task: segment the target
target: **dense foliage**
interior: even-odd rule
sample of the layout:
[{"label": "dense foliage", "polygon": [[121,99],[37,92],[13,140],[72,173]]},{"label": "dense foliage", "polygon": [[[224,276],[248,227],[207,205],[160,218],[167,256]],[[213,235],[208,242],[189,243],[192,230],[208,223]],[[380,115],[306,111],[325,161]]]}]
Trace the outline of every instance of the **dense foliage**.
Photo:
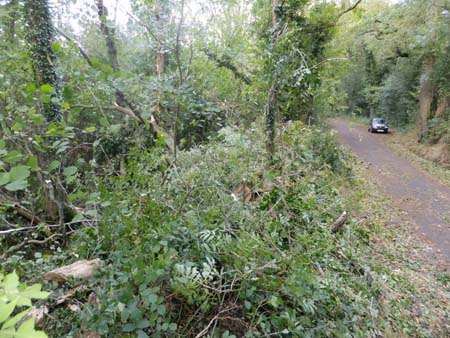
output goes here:
[{"label": "dense foliage", "polygon": [[[383,299],[392,272],[372,259],[371,237],[374,231],[351,216],[338,232],[330,231],[330,226],[345,211],[355,207],[342,192],[343,187],[358,188],[350,168],[352,160],[337,148],[331,135],[317,123],[326,111],[347,109],[369,115],[380,109],[401,125],[413,120],[420,56],[379,59],[372,40],[352,39],[355,45],[342,44],[341,22],[354,22],[352,33],[356,37],[364,27],[371,25],[357,1],[260,0],[254,1],[161,0],[95,1],[0,0],[0,120],[0,323],[9,336],[45,337],[43,332],[34,330],[32,319],[24,320],[33,299],[42,299],[48,295],[40,291],[40,283],[53,294],[43,301],[51,313],[38,323],[52,337],[252,337],[263,336],[310,337],[367,337],[405,335],[433,337],[435,327],[415,323],[395,302]],[[102,269],[90,279],[42,280],[42,273],[80,260],[100,259]],[[437,71],[446,72],[448,54],[439,43],[433,66],[433,83],[444,97],[449,83]],[[449,132],[445,113],[430,118],[427,138],[441,138]],[[336,45],[346,49],[354,63],[331,68],[343,59]],[[415,1],[405,7],[412,11],[423,2]],[[390,15],[400,17],[403,4]],[[39,284],[19,285],[18,276],[28,282]],[[448,27],[437,19],[443,31]],[[445,41],[443,32],[435,36]],[[398,292],[405,295],[403,283]]]},{"label": "dense foliage", "polygon": [[419,0],[403,1],[395,4],[382,0],[369,2],[359,7],[357,11],[342,20],[343,26],[328,47],[327,56],[345,58],[346,62],[330,65],[328,75],[321,90],[336,97],[327,108],[333,113],[338,109],[342,112],[368,117],[383,116],[394,126],[403,127],[417,124],[420,129],[419,140],[434,143],[443,142],[449,144],[449,78],[448,73],[449,65],[450,27],[449,23],[450,3],[446,0]]}]

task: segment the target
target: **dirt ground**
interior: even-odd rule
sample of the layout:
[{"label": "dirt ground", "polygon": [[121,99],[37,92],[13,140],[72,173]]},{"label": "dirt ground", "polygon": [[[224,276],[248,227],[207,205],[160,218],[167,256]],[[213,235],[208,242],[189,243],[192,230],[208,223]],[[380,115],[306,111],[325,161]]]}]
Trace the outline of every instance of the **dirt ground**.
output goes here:
[{"label": "dirt ground", "polygon": [[390,134],[369,133],[366,127],[346,120],[334,119],[329,122],[332,129],[336,131],[338,141],[343,145],[350,148],[354,154],[364,161],[382,193],[393,201],[395,207],[403,211],[405,219],[416,224],[419,238],[427,243],[429,247],[429,253],[437,258],[446,265],[447,271],[450,267],[450,188],[429,175],[421,171],[405,158],[401,158],[391,151],[387,145],[390,139]]}]

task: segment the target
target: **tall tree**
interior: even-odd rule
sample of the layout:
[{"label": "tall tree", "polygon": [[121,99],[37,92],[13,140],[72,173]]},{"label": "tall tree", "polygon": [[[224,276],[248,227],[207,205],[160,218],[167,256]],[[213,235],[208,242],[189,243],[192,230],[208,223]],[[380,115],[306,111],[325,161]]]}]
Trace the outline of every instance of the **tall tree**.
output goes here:
[{"label": "tall tree", "polygon": [[[265,120],[267,137],[266,146],[270,161],[273,161],[273,156],[275,152],[275,144],[276,124],[275,126],[276,117],[278,114],[278,89],[276,65],[276,61],[272,59],[272,64],[274,68],[272,83],[268,93],[267,99],[265,107]],[[272,5],[271,9],[272,13],[272,31],[270,37],[270,49],[274,49],[279,33],[279,19],[278,15],[279,5],[278,0],[272,0]]]},{"label": "tall tree", "polygon": [[50,96],[52,100],[44,103],[44,115],[49,122],[58,121],[61,117],[61,95],[60,84],[56,68],[56,56],[52,48],[52,45],[55,33],[51,18],[47,0],[25,0],[26,26],[26,36],[36,83],[41,86],[44,85],[49,85],[52,87]]},{"label": "tall tree", "polygon": [[[165,68],[168,56],[166,51],[165,40],[165,33],[164,35],[166,19],[168,8],[167,4],[163,1],[159,0],[155,0],[153,7],[153,11],[155,23],[157,29],[156,36],[157,41],[156,58],[156,73],[159,81],[161,82],[165,72]],[[155,115],[155,119],[159,122],[162,109],[162,100],[163,92],[158,88],[157,95],[157,101],[154,108]]]}]

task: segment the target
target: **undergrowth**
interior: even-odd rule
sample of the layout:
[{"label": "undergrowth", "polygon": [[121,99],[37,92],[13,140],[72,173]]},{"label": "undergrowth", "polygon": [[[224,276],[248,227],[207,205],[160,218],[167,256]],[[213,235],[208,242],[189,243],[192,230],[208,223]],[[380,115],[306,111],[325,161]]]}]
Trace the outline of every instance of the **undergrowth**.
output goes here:
[{"label": "undergrowth", "polygon": [[[351,217],[336,235],[329,232],[330,225],[349,205],[347,197],[341,195],[342,186],[356,185],[348,160],[336,146],[331,136],[320,130],[297,123],[285,126],[281,131],[275,163],[269,170],[266,166],[263,135],[255,128],[244,132],[230,128],[223,129],[210,144],[179,153],[177,160],[169,165],[164,148],[157,145],[148,151],[136,150],[129,156],[124,175],[106,176],[95,183],[99,192],[98,203],[93,206],[101,217],[97,225],[77,229],[71,239],[71,246],[65,251],[48,252],[33,259],[21,260],[20,252],[7,258],[6,269],[14,267],[23,274],[33,275],[40,271],[81,259],[101,258],[105,264],[98,277],[88,282],[73,281],[62,286],[50,282],[45,289],[54,289],[53,300],[72,291],[70,299],[63,306],[53,305],[51,315],[46,320],[45,329],[53,337],[87,337],[94,333],[106,337],[381,337],[391,337],[404,334],[407,322],[410,337],[421,333],[403,313],[386,312],[389,308],[385,290],[392,272],[374,258],[371,246],[373,229]],[[261,191],[250,204],[232,196],[233,189],[241,183],[256,191]]]}]

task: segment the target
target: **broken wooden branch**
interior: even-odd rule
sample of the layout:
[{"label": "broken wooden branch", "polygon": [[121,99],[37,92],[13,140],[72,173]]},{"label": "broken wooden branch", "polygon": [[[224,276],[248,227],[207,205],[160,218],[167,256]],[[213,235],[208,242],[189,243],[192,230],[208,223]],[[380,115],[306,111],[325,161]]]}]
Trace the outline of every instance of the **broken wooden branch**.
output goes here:
[{"label": "broken wooden branch", "polygon": [[336,233],[342,226],[345,222],[347,218],[347,213],[345,210],[339,217],[332,225],[330,229],[331,234],[332,233]]},{"label": "broken wooden branch", "polygon": [[[47,238],[43,240],[37,240],[33,239],[20,242],[20,243],[9,248],[0,256],[3,259],[7,255],[12,252],[16,251],[27,245],[32,244],[44,244],[57,237],[61,237],[62,235],[58,233],[56,233]],[[72,230],[71,232],[68,233],[72,233]]]},{"label": "broken wooden branch", "polygon": [[71,278],[84,279],[88,279],[94,276],[94,275],[100,268],[104,264],[99,258],[91,260],[84,260],[78,261],[72,264],[58,268],[44,274],[43,278],[47,280],[62,282],[64,282]]},{"label": "broken wooden branch", "polygon": [[30,221],[31,224],[37,224],[41,222],[40,218],[33,213],[33,212],[29,210],[17,203],[14,203],[13,207],[17,214],[22,217],[29,221]]},{"label": "broken wooden branch", "polygon": [[[27,227],[13,228],[6,230],[0,231],[0,235],[4,235],[16,232],[26,231],[28,230],[32,230],[40,228],[40,226],[31,226]],[[55,224],[57,225],[45,225],[45,227],[59,227],[59,224]]]}]

